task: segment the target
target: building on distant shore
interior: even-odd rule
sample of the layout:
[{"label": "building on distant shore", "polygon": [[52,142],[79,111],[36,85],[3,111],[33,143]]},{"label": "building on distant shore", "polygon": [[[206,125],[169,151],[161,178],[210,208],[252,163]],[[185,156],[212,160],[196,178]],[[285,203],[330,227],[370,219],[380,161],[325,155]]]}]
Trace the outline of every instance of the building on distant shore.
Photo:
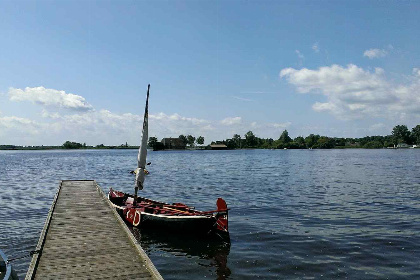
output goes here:
[{"label": "building on distant shore", "polygon": [[397,146],[397,148],[408,148],[413,147],[405,143],[399,143]]},{"label": "building on distant shore", "polygon": [[164,146],[165,149],[184,149],[186,148],[186,144],[179,138],[163,138],[161,141]]},{"label": "building on distant shore", "polygon": [[211,144],[210,146],[212,150],[226,150],[229,148],[224,144]]}]

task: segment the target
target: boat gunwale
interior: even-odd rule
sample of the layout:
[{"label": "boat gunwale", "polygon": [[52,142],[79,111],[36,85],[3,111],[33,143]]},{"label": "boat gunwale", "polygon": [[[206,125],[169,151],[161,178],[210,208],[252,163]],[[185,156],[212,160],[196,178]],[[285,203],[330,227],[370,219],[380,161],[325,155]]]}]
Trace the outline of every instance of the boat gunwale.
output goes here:
[{"label": "boat gunwale", "polygon": [[[193,209],[192,210],[189,206],[187,207],[193,211],[194,212],[188,213],[191,215],[183,215],[181,214],[177,215],[167,214],[158,214],[143,212],[145,211],[141,211],[139,212],[143,215],[148,215],[156,217],[167,218],[205,218],[209,219],[214,218],[217,216],[213,213],[221,213],[226,212],[230,209],[224,209],[220,211],[216,210],[210,211],[201,211]],[[110,195],[111,191],[121,193],[130,197],[132,196],[129,194],[114,190],[113,191],[112,187],[108,193],[108,199],[111,204],[116,208],[122,210],[129,208],[133,209],[131,208],[137,209],[134,207],[120,206],[112,202],[111,197]],[[158,201],[153,200],[148,198],[142,197],[142,199],[149,200],[149,201],[157,204],[161,204],[165,206],[171,207],[175,206],[170,204]],[[175,209],[170,209],[173,210],[177,210]]]}]

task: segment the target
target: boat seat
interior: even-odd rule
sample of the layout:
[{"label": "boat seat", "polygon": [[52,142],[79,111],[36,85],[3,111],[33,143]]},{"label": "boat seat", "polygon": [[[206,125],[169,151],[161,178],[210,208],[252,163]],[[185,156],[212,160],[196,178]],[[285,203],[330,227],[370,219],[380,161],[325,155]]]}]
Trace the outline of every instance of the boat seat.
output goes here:
[{"label": "boat seat", "polygon": [[126,204],[133,204],[134,202],[134,198],[130,197],[129,196],[126,200]]}]

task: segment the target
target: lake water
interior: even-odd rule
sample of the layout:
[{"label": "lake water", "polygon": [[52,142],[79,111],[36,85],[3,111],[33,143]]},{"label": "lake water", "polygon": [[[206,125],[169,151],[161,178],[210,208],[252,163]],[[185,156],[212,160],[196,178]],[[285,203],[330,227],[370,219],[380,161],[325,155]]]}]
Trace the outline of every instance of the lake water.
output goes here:
[{"label": "lake water", "polygon": [[[169,202],[183,202],[204,210],[214,210],[217,197],[223,197],[231,209],[229,215],[230,247],[222,242],[194,239],[133,229],[134,234],[165,279],[329,279],[333,278],[364,279],[420,279],[420,149],[394,150],[349,150],[262,150],[149,152],[148,159],[151,163],[142,196]],[[0,151],[0,246],[10,257],[21,255],[35,248],[46,217],[60,180],[67,179],[95,179],[106,192],[111,187],[131,193],[135,178],[128,172],[136,166],[137,150],[79,150],[74,151]],[[26,274],[30,258],[15,261],[14,265],[21,278]]]}]

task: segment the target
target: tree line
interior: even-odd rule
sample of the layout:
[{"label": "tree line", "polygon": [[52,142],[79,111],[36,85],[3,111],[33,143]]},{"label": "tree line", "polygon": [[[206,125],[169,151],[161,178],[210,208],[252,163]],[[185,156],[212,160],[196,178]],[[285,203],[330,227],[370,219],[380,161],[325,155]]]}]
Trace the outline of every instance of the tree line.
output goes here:
[{"label": "tree line", "polygon": [[205,140],[203,136],[195,137],[191,135],[186,135],[188,136],[182,135],[178,136],[185,145],[189,145],[190,147],[194,147],[195,142],[198,145],[203,145]]},{"label": "tree line", "polygon": [[[406,125],[398,125],[393,128],[390,135],[382,136],[367,136],[360,138],[344,138],[323,136],[316,134],[311,134],[305,137],[301,136],[292,139],[287,130],[283,131],[278,139],[266,138],[258,138],[252,131],[248,131],[243,138],[238,134],[234,134],[232,138],[220,141],[211,142],[213,144],[225,144],[228,149],[253,148],[280,149],[305,149],[309,148],[313,149],[348,148],[378,148],[395,147],[402,143],[410,145],[420,145],[420,125],[416,125],[410,131]],[[0,145],[0,150],[33,149],[121,149],[129,149],[138,148],[138,146],[130,146],[126,143],[119,146],[107,146],[100,144],[95,146],[89,146],[85,144],[69,141],[67,141],[60,146],[30,146],[26,147],[11,145]],[[194,147],[195,144],[200,145],[204,145],[204,137],[200,136],[197,138],[191,135],[180,135],[179,138],[186,146]],[[156,137],[150,137],[148,144],[150,148],[160,143]]]},{"label": "tree line", "polygon": [[61,146],[57,148],[68,149],[133,149],[140,148],[137,146],[129,146],[127,142],[118,146],[108,146],[103,144],[99,144],[95,146],[89,146],[85,144],[87,143],[81,143],[69,141],[67,141]]},{"label": "tree line", "polygon": [[225,144],[229,149],[252,148],[279,149],[320,149],[343,148],[378,148],[395,147],[400,144],[404,143],[410,145],[415,144],[420,145],[420,125],[415,126],[410,132],[406,125],[396,125],[393,129],[390,135],[382,136],[368,136],[360,138],[344,138],[323,136],[316,134],[311,134],[305,137],[299,136],[293,139],[290,137],[288,131],[284,129],[279,138],[275,140],[271,138],[258,138],[252,131],[248,131],[243,138],[238,134],[234,134],[232,138],[221,141],[212,142],[212,144]]},{"label": "tree line", "polygon": [[[179,137],[178,137],[185,146],[187,146],[187,144],[190,148],[194,148],[195,144],[199,145],[203,145],[205,140],[203,136],[199,136],[196,138],[195,136],[189,135],[179,135]],[[163,144],[164,143],[159,142],[157,138],[158,137],[149,137],[148,144],[148,146],[154,149],[155,150],[159,150],[164,149]]]}]

